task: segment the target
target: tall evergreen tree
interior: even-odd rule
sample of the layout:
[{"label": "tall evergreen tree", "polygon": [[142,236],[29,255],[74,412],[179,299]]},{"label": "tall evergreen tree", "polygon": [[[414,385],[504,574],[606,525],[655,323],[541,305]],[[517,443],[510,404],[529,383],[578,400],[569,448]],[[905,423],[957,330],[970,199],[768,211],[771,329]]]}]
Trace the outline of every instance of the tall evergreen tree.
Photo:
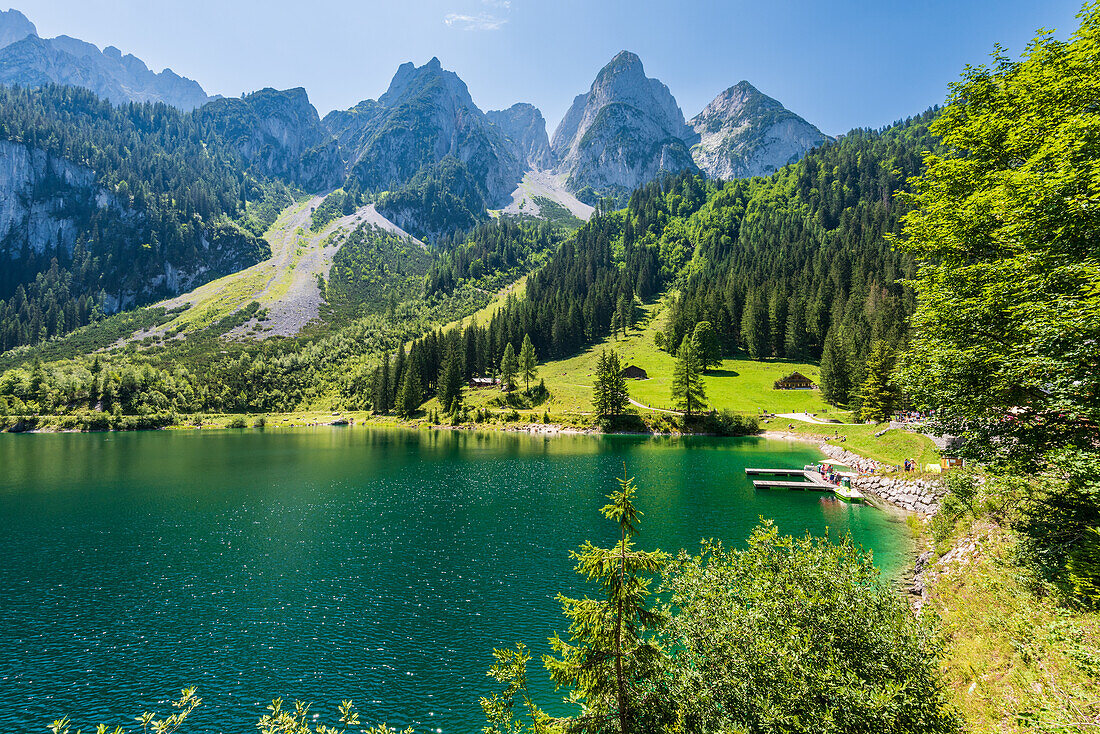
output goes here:
[{"label": "tall evergreen tree", "polygon": [[519,369],[519,364],[512,343],[508,342],[505,347],[500,367],[502,384],[505,390],[509,391],[513,389],[514,385]]},{"label": "tall evergreen tree", "polygon": [[525,381],[525,392],[530,395],[530,381],[536,378],[538,370],[537,365],[537,358],[534,347],[529,335],[525,335],[518,358],[518,362],[519,372],[523,377]]},{"label": "tall evergreen tree", "polygon": [[379,413],[387,413],[390,408],[390,386],[391,382],[390,363],[390,356],[388,352],[384,355],[381,364],[376,373],[376,377],[374,386],[373,405],[374,412]]},{"label": "tall evergreen tree", "polygon": [[405,374],[398,394],[396,407],[399,414],[403,417],[407,418],[413,415],[419,407],[422,395],[421,390],[421,380],[416,363],[411,360],[405,370]]},{"label": "tall evergreen tree", "polygon": [[822,395],[827,402],[839,406],[847,406],[851,399],[852,382],[850,368],[844,343],[836,335],[834,330],[830,330],[826,337],[820,369],[821,373],[820,380]]},{"label": "tall evergreen tree", "polygon": [[629,394],[625,378],[622,373],[620,362],[615,350],[608,351],[601,351],[597,363],[593,394],[593,403],[596,414],[602,417],[624,414],[629,401]]},{"label": "tall evergreen tree", "polygon": [[648,608],[650,577],[666,562],[667,554],[659,551],[642,551],[634,543],[641,514],[633,503],[637,491],[633,478],[619,478],[619,490],[609,495],[609,503],[602,508],[602,515],[617,524],[620,537],[613,548],[600,548],[588,541],[570,555],[577,561],[575,569],[578,574],[599,584],[601,592],[600,599],[559,597],[570,623],[568,642],[555,635],[550,641],[555,655],[544,659],[555,685],[571,687],[584,708],[583,727],[574,731],[640,734],[639,719],[644,719],[643,712],[654,704],[644,698],[653,694],[652,682],[663,656],[650,635],[662,623],[663,615]]},{"label": "tall evergreen tree", "polygon": [[788,309],[787,326],[784,344],[784,355],[787,359],[802,361],[809,358],[809,336],[807,332],[804,309],[802,304],[792,295]]},{"label": "tall evergreen tree", "polygon": [[672,397],[675,405],[682,410],[689,417],[705,406],[706,396],[702,376],[702,371],[693,341],[690,337],[685,336],[677,353],[677,360],[674,371],[672,390]]},{"label": "tall evergreen tree", "polygon": [[461,404],[462,384],[462,373],[461,358],[455,340],[449,338],[444,358],[440,371],[437,392],[440,403],[446,413],[450,413],[456,410]]},{"label": "tall evergreen tree", "polygon": [[860,388],[860,398],[861,402],[860,415],[862,420],[870,422],[883,422],[889,419],[894,410],[896,399],[896,393],[892,378],[895,362],[895,351],[883,340],[876,340],[872,345],[865,367],[865,379]]},{"label": "tall evergreen tree", "polygon": [[771,356],[770,335],[771,326],[768,309],[762,294],[758,292],[748,299],[743,313],[741,335],[745,347],[752,359],[762,359]]}]

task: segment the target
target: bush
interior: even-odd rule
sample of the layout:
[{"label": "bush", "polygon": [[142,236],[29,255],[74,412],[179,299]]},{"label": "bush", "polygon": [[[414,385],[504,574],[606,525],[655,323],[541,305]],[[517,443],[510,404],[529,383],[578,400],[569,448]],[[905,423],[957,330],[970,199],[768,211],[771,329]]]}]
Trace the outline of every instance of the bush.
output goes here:
[{"label": "bush", "polygon": [[245,428],[247,427],[247,423],[243,417],[237,417],[230,421],[227,427],[236,429]]},{"label": "bush", "polygon": [[753,435],[759,432],[759,421],[756,416],[740,414],[729,410],[723,410],[709,413],[703,416],[703,425],[707,431],[723,436],[742,436]]}]

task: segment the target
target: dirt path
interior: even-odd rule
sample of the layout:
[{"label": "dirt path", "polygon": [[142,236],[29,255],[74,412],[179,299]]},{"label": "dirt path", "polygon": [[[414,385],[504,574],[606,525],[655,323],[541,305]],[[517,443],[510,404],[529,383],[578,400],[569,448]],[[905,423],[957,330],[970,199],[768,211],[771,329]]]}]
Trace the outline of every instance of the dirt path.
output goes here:
[{"label": "dirt path", "polygon": [[629,402],[633,405],[640,408],[651,411],[675,415],[683,415],[683,413],[679,411],[670,410],[657,408],[649,406],[637,401],[632,398],[628,398]]},{"label": "dirt path", "polygon": [[819,425],[836,426],[840,426],[863,425],[856,423],[843,423],[821,420],[807,413],[788,413],[786,414],[777,414],[777,417],[792,420],[797,420]]}]

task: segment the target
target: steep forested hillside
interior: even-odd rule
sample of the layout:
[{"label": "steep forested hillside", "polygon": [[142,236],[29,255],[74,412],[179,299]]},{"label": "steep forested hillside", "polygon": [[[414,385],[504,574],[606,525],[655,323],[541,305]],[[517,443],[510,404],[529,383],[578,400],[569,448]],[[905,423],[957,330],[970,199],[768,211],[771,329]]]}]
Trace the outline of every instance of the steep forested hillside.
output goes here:
[{"label": "steep forested hillside", "polygon": [[[35,90],[0,88],[0,141],[6,141],[11,168],[0,173],[0,185],[6,204],[0,214],[0,301],[0,348],[33,343],[83,325],[100,312],[111,312],[172,294],[259,261],[270,252],[265,242],[256,237],[267,225],[255,219],[258,207],[248,205],[280,194],[281,189],[246,174],[237,156],[193,116],[162,104],[114,106],[81,89],[53,86]],[[251,233],[234,222],[252,221]]]}]

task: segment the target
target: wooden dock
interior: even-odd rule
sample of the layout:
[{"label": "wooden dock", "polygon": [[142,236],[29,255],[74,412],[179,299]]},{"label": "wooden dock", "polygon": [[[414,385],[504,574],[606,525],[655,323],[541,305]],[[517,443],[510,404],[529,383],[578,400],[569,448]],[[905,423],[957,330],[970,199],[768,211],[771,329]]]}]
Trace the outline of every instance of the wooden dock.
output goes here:
[{"label": "wooden dock", "polygon": [[837,486],[823,480],[818,472],[801,469],[780,469],[746,468],[745,473],[750,476],[768,475],[778,477],[801,477],[803,481],[794,481],[787,479],[752,479],[754,489],[782,489],[800,491],[814,491],[831,492],[838,495],[843,495],[843,499],[850,501],[859,501],[862,497],[857,490]]}]

